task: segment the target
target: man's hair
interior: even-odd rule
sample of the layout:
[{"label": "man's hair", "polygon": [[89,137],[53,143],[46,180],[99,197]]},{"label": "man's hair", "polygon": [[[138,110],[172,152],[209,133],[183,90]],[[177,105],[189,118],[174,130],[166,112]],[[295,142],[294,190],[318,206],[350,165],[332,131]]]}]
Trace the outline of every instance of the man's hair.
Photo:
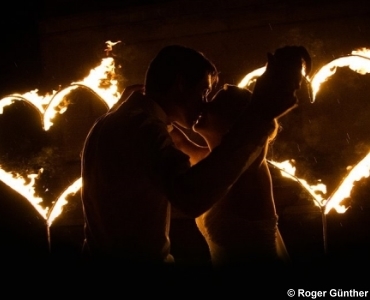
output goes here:
[{"label": "man's hair", "polygon": [[214,64],[210,61],[201,53],[193,49],[187,47],[176,45],[172,45],[163,48],[152,61],[147,69],[145,83],[145,93],[148,95],[165,94],[175,83],[179,75],[182,79],[186,89],[193,87],[203,79],[205,75],[211,75],[213,82],[217,81],[218,73]]}]

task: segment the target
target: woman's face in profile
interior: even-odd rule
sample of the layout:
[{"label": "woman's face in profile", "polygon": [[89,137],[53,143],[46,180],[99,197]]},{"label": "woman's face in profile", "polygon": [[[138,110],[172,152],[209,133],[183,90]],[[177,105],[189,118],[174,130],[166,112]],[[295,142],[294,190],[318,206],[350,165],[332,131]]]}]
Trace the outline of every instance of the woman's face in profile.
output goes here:
[{"label": "woman's face in profile", "polygon": [[248,90],[242,89],[235,86],[227,86],[217,92],[210,102],[204,104],[203,111],[200,117],[192,129],[205,138],[207,142],[218,143],[221,141],[223,135],[226,134],[247,104],[249,103],[250,93]]}]

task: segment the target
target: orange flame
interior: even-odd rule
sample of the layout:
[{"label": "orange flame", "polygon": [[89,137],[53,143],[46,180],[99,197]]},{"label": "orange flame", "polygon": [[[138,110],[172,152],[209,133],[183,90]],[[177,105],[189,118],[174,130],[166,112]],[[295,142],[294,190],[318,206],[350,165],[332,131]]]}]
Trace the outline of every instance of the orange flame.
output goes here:
[{"label": "orange flame", "polygon": [[[34,187],[36,179],[40,175],[36,174],[31,174],[27,176],[28,180],[24,178],[18,174],[13,175],[13,174],[7,172],[0,168],[0,180],[24,197],[28,200],[41,216],[46,220],[47,216],[48,208],[43,208],[40,204],[43,200],[42,198],[35,196],[35,191]],[[42,169],[39,171],[42,172]]]},{"label": "orange flame", "polygon": [[[97,94],[108,106],[110,109],[119,99],[121,94],[118,90],[118,83],[115,77],[114,62],[113,58],[109,57],[107,58],[103,58],[99,66],[91,70],[88,76],[81,81],[72,83],[71,85],[66,88],[59,91],[54,91],[50,94],[44,96],[40,96],[37,89],[23,94],[12,94],[0,99],[0,114],[2,114],[4,107],[10,105],[15,101],[26,101],[32,104],[43,116],[44,129],[47,131],[53,125],[52,120],[56,115],[57,113],[62,114],[67,110],[68,104],[63,102],[64,97],[68,95],[73,90],[81,86],[87,87]],[[104,80],[104,86],[101,84]]]},{"label": "orange flame", "polygon": [[370,73],[370,49],[363,48],[361,49],[352,51],[352,55],[335,59],[329,63],[320,68],[320,70],[310,79],[312,90],[313,97],[311,102],[314,102],[321,85],[324,82],[331,76],[335,73],[338,67],[348,67],[352,70],[362,75]]},{"label": "orange flame", "polygon": [[268,162],[280,169],[281,171],[282,176],[286,177],[298,182],[301,186],[305,188],[313,198],[315,205],[322,207],[324,206],[326,201],[325,200],[322,195],[325,195],[327,192],[326,185],[322,183],[318,183],[314,185],[312,185],[308,184],[306,180],[299,178],[295,176],[296,168],[297,167],[293,166],[292,162],[288,160],[281,162],[277,162],[268,160],[270,161]]},{"label": "orange flame", "polygon": [[[78,87],[83,86],[90,89],[94,92],[107,104],[108,108],[112,107],[119,99],[121,94],[118,90],[118,82],[115,75],[114,60],[110,56],[102,59],[100,65],[90,71],[89,75],[81,81],[75,82],[66,88],[59,91],[54,91],[50,94],[43,96],[39,95],[37,89],[23,94],[12,94],[0,99],[0,114],[2,114],[4,107],[10,105],[15,101],[26,101],[33,105],[40,113],[43,117],[43,127],[46,132],[53,124],[52,120],[58,114],[62,114],[68,109],[68,104],[63,101],[65,96]],[[34,174],[27,175],[28,180],[17,174],[15,175],[2,169],[0,165],[0,180],[26,198],[36,210],[47,222],[50,227],[53,222],[61,213],[69,195],[76,193],[81,188],[81,179],[76,180],[73,184],[69,186],[61,196],[57,200],[50,211],[48,207],[44,208],[41,205],[43,199],[39,197],[35,196],[35,185],[38,175]],[[114,45],[118,43],[107,41],[107,51],[111,52]]]},{"label": "orange flame", "polygon": [[247,74],[238,85],[238,87],[243,88],[248,88],[252,83],[256,81],[259,76],[260,76],[265,72],[266,68],[267,67],[261,67]]},{"label": "orange flame", "polygon": [[332,208],[335,208],[338,213],[343,213],[348,209],[341,205],[340,206],[341,201],[349,197],[350,197],[351,191],[353,187],[353,183],[362,179],[369,177],[370,173],[370,151],[363,160],[362,160],[352,169],[332,196],[329,198],[325,207],[325,211],[326,215]]},{"label": "orange flame", "polygon": [[[72,83],[73,84],[78,84],[86,86],[93,90],[97,94],[105,101],[110,109],[120,98],[121,94],[118,90],[118,83],[114,76],[115,72],[114,59],[111,57],[109,57],[102,59],[102,60],[100,65],[94,69],[92,69],[87,77],[81,81]],[[104,85],[101,84],[104,82]]]},{"label": "orange flame", "polygon": [[50,211],[47,218],[47,223],[50,227],[51,226],[54,220],[61,214],[63,210],[63,206],[64,206],[68,203],[67,198],[70,195],[75,195],[80,189],[82,185],[82,180],[83,179],[79,178],[71,185],[66,189],[58,199]]},{"label": "orange flame", "polygon": [[315,204],[320,207],[324,207],[324,214],[328,214],[333,209],[335,209],[337,213],[342,213],[346,212],[347,208],[341,204],[342,201],[350,196],[355,181],[359,181],[364,178],[368,178],[370,175],[370,151],[348,174],[337,188],[334,194],[327,199],[322,197],[327,193],[326,184],[320,183],[313,185],[308,184],[306,180],[299,178],[295,176],[296,168],[289,160],[281,162],[268,161],[273,165],[280,169],[282,176],[289,178],[297,182],[308,191],[313,198]]}]

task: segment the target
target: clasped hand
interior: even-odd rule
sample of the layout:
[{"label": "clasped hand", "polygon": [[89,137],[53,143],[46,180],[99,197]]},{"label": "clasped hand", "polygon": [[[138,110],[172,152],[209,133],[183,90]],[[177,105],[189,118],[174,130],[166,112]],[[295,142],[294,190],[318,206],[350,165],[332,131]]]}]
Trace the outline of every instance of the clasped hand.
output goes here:
[{"label": "clasped hand", "polygon": [[274,54],[268,53],[268,60],[266,70],[262,76],[258,78],[254,89],[251,104],[256,113],[266,120],[270,120],[281,117],[296,107],[298,103],[295,93],[300,87],[303,74],[307,76],[311,69],[311,58],[307,50],[301,46],[286,46],[276,50]]}]

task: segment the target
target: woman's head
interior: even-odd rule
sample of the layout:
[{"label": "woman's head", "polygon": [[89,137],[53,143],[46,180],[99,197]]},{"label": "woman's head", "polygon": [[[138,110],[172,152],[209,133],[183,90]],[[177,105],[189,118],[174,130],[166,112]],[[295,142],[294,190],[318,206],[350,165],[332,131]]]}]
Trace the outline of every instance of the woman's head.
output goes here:
[{"label": "woman's head", "polygon": [[202,136],[209,142],[218,140],[220,141],[223,135],[229,130],[241,113],[248,105],[251,99],[251,91],[231,85],[224,85],[224,87],[217,92],[209,103],[204,104],[204,108],[201,116],[195,125],[193,129]]},{"label": "woman's head", "polygon": [[[252,94],[250,90],[232,85],[224,85],[223,89],[219,90],[215,95],[212,100],[204,105],[204,109],[202,114],[198,121],[193,128],[195,132],[199,133],[207,142],[212,149],[220,143],[223,135],[227,133],[244,110],[248,108],[252,98]],[[275,137],[275,133],[274,135],[269,138]]]}]

